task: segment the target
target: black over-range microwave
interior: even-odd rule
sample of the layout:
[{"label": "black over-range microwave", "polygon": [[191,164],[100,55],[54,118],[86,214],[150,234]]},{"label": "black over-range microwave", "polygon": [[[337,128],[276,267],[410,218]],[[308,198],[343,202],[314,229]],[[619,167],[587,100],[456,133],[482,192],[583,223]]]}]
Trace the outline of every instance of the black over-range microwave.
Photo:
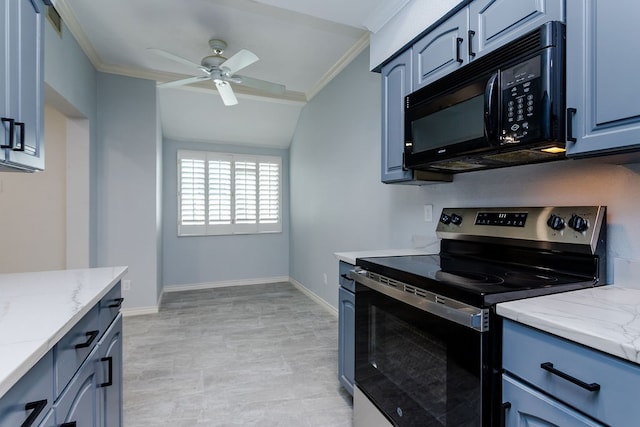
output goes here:
[{"label": "black over-range microwave", "polygon": [[565,159],[565,28],[561,22],[549,22],[534,31],[484,56],[448,75],[412,93],[405,98],[405,133],[404,166],[412,169],[454,173],[562,159]]}]

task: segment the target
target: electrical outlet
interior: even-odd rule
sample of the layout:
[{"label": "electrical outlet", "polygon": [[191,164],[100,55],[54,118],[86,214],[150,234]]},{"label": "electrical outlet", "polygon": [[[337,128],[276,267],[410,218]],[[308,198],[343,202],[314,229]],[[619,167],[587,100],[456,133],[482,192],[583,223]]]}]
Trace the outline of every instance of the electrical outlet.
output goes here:
[{"label": "electrical outlet", "polygon": [[124,291],[129,291],[131,288],[131,280],[122,280],[122,287]]},{"label": "electrical outlet", "polygon": [[424,221],[427,222],[433,222],[433,205],[429,204],[425,204],[427,205],[424,205]]}]

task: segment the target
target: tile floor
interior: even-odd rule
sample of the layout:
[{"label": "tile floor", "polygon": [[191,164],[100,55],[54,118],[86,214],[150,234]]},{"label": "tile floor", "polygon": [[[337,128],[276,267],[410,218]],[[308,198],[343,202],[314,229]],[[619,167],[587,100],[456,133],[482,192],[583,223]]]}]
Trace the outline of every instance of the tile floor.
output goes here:
[{"label": "tile floor", "polygon": [[178,292],[165,294],[158,314],[128,317],[124,321],[124,427],[246,426],[329,427],[352,426],[352,399],[339,385],[337,378],[337,319],[289,283],[278,283]]}]

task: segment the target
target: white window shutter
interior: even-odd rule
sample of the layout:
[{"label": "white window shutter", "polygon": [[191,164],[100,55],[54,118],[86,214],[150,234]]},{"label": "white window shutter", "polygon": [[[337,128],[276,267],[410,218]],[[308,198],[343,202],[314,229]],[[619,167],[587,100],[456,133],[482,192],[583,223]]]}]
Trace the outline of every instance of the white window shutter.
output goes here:
[{"label": "white window shutter", "polygon": [[280,164],[272,162],[261,162],[259,165],[259,224],[277,224],[280,220]]}]

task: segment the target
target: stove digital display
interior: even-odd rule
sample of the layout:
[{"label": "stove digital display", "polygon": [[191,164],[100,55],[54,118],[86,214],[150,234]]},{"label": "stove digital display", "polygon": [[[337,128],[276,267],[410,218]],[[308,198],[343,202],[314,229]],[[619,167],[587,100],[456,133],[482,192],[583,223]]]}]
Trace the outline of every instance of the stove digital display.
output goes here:
[{"label": "stove digital display", "polygon": [[518,213],[484,212],[477,213],[475,224],[478,225],[503,226],[512,227],[524,227],[527,219],[527,213],[522,212]]}]

